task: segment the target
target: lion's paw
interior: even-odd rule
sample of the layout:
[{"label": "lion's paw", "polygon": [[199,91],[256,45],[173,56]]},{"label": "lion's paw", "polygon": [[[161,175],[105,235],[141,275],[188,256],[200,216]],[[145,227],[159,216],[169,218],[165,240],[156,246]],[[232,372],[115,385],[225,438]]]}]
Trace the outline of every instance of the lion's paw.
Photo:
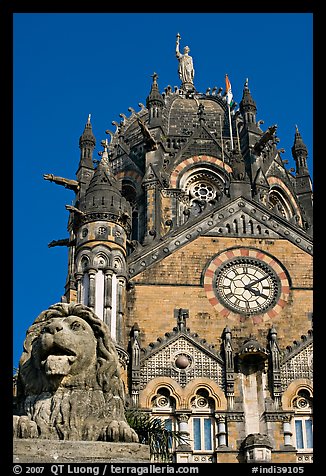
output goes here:
[{"label": "lion's paw", "polygon": [[138,442],[138,436],[136,433],[126,422],[122,421],[112,420],[108,426],[102,430],[101,439],[108,441],[119,442],[117,441],[130,442]]},{"label": "lion's paw", "polygon": [[14,415],[13,418],[13,431],[14,437],[19,438],[38,438],[39,435],[37,425],[34,421],[30,420],[28,416],[20,416]]}]

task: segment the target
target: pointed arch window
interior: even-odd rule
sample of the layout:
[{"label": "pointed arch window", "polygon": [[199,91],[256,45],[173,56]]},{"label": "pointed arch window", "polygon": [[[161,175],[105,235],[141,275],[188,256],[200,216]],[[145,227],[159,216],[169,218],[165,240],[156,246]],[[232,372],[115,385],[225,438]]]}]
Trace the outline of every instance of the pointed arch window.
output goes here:
[{"label": "pointed arch window", "polygon": [[277,187],[273,187],[270,191],[268,196],[269,208],[287,220],[293,217],[293,211],[288,200],[285,196],[283,191]]}]

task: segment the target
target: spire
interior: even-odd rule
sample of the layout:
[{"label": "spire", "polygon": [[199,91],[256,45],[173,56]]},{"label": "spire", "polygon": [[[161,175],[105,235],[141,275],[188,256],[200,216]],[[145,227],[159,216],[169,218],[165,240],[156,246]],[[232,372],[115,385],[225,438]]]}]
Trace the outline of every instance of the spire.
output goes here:
[{"label": "spire", "polygon": [[257,111],[256,104],[251,95],[248,84],[248,79],[247,77],[244,86],[242,99],[240,103],[240,111],[243,116],[246,123],[256,123],[256,113]]},{"label": "spire", "polygon": [[306,146],[303,141],[297,125],[294,127],[296,128],[294,140],[294,143],[292,147],[292,155],[296,163],[296,172],[298,175],[302,175],[302,173],[306,174],[308,170],[307,165],[307,161],[308,151]]},{"label": "spire", "polygon": [[96,141],[92,131],[91,118],[91,114],[89,114],[84,130],[79,140],[79,147],[81,151],[79,167],[83,167],[82,166],[93,169],[93,151],[96,145]]},{"label": "spire", "polygon": [[149,95],[146,99],[146,105],[149,111],[149,119],[148,119],[150,127],[154,127],[160,125],[161,125],[162,115],[162,109],[164,105],[164,101],[162,96],[159,91],[157,81],[158,75],[154,72],[152,76],[153,79],[151,89]]}]

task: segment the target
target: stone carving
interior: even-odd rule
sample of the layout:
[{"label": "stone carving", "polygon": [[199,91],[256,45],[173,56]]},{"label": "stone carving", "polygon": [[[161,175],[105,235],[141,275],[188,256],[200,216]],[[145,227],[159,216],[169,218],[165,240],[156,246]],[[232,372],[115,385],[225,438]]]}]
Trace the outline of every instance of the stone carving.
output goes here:
[{"label": "stone carving", "polygon": [[109,334],[107,325],[98,318],[90,308],[78,303],[57,303],[42,312],[28,330],[24,344],[24,350],[20,360],[17,387],[17,413],[14,417],[14,436],[24,438],[38,437],[43,439],[138,442],[138,437],[126,421],[124,411],[124,390],[119,371],[119,364],[117,352]]},{"label": "stone carving", "polygon": [[234,149],[230,154],[230,159],[232,170],[232,177],[236,180],[244,180],[245,176],[245,164],[243,159],[241,155],[238,150]]}]

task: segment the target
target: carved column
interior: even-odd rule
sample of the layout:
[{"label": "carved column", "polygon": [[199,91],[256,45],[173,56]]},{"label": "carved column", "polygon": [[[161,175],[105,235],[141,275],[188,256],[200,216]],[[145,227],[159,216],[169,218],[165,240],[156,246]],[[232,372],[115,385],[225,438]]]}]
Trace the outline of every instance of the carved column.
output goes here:
[{"label": "carved column", "polygon": [[122,338],[123,334],[122,330],[123,326],[123,321],[125,302],[125,300],[126,278],[120,276],[117,281],[117,315],[116,330],[116,334],[117,338],[116,339],[118,343],[122,343]]},{"label": "carved column", "polygon": [[103,315],[104,321],[108,326],[110,329],[111,323],[112,300],[112,274],[113,274],[112,270],[108,269],[107,268],[104,272],[104,317]]},{"label": "carved column", "polygon": [[139,403],[139,398],[140,376],[140,351],[141,349],[139,341],[139,335],[140,331],[139,327],[137,323],[135,323],[131,331],[131,392],[132,404],[137,407]]},{"label": "carved column", "polygon": [[280,352],[277,341],[277,333],[274,327],[272,327],[269,332],[268,339],[269,337],[269,344],[271,359],[271,373],[272,387],[275,407],[277,410],[281,405],[281,397],[282,393],[281,384],[280,359]]},{"label": "carved column", "polygon": [[231,410],[233,409],[234,401],[234,358],[232,345],[231,340],[232,336],[231,331],[227,326],[223,332],[223,338],[224,352],[225,362],[226,384],[226,394],[228,405],[228,409]]},{"label": "carved column", "polygon": [[94,311],[95,305],[95,291],[96,287],[95,280],[95,275],[97,271],[95,269],[91,268],[88,269],[89,281],[89,289],[88,302],[88,306],[92,308]]}]

